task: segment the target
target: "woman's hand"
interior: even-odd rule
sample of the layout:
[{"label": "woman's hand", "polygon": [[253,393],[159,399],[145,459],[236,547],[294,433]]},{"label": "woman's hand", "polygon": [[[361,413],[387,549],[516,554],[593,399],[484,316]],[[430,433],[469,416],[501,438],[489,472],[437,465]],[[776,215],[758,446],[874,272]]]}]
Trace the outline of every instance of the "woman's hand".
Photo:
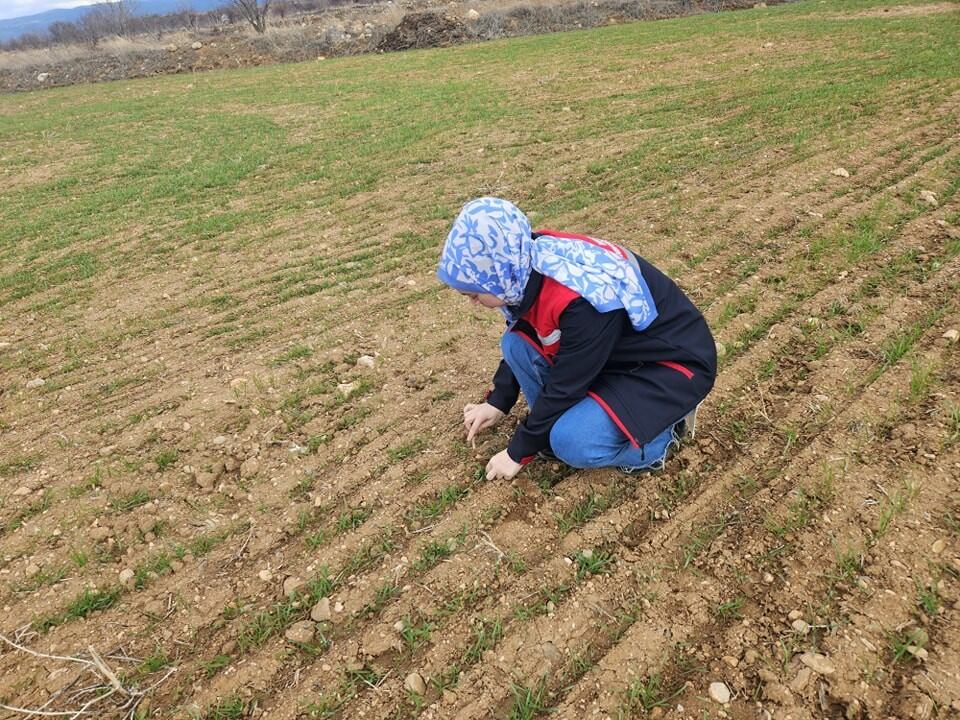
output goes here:
[{"label": "woman's hand", "polygon": [[478,432],[492,426],[496,425],[505,415],[502,411],[487,403],[480,404],[467,404],[464,408],[463,412],[464,418],[464,423],[467,433],[467,442],[471,443]]},{"label": "woman's hand", "polygon": [[486,480],[493,480],[500,478],[507,480],[513,479],[524,466],[512,460],[505,449],[492,457],[486,467]]}]

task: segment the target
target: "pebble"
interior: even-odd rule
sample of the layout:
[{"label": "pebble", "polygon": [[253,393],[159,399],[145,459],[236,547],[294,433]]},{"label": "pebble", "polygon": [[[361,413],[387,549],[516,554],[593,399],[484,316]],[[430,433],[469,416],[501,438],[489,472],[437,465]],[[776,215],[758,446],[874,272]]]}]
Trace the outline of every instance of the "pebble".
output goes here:
[{"label": "pebble", "polygon": [[298,643],[308,643],[313,640],[315,632],[315,626],[313,621],[306,620],[295,623],[286,630],[284,635],[287,640]]},{"label": "pebble", "polygon": [[797,619],[792,622],[791,626],[793,630],[802,635],[806,635],[809,631],[810,627],[805,621],[801,619]]},{"label": "pebble", "polygon": [[337,385],[337,391],[341,394],[346,398],[348,398],[356,391],[357,387],[357,383],[353,382],[349,383],[341,383]]},{"label": "pebble", "polygon": [[802,654],[799,659],[805,665],[815,672],[821,675],[832,675],[836,670],[834,666],[826,656],[816,653],[807,652]]},{"label": "pebble", "polygon": [[850,174],[846,169],[842,167],[838,167],[831,171],[832,175],[845,178],[849,178]]},{"label": "pebble", "polygon": [[944,539],[938,539],[932,544],[931,549],[934,554],[941,554],[945,549],[946,545]]},{"label": "pebble", "polygon": [[763,579],[762,577],[764,583],[769,584],[773,583],[774,581],[774,576],[768,572],[763,574]]},{"label": "pebble", "polygon": [[954,328],[952,328],[943,333],[942,337],[952,343],[956,343],[960,338],[960,331]]},{"label": "pebble", "polygon": [[468,19],[472,20],[476,20],[480,18],[480,13],[476,10],[471,8],[466,15]]},{"label": "pebble", "polygon": [[356,363],[356,367],[374,368],[376,363],[375,358],[369,355],[361,355],[358,359]]},{"label": "pebble", "polygon": [[790,689],[795,692],[800,692],[804,690],[809,683],[813,671],[808,667],[804,667],[799,670],[796,676],[790,684]]},{"label": "pebble", "polygon": [[27,389],[34,389],[45,385],[45,380],[39,377],[28,381],[24,384]]},{"label": "pebble", "polygon": [[722,682],[712,682],[709,686],[708,692],[711,699],[718,704],[727,704],[730,700],[731,694],[727,686]]},{"label": "pebble", "polygon": [[404,688],[419,695],[425,694],[426,690],[426,684],[422,676],[416,672],[412,672],[406,676],[404,683]]},{"label": "pebble", "polygon": [[267,582],[271,581],[273,577],[272,573],[268,570],[264,569],[266,570],[259,571],[258,576],[262,581]]},{"label": "pebble", "polygon": [[194,50],[198,50],[202,48],[203,47],[203,43],[199,41],[196,41],[191,44],[191,48]]},{"label": "pebble", "polygon": [[32,491],[30,487],[24,486],[19,486],[13,493],[14,496],[24,496],[29,495]]},{"label": "pebble", "polygon": [[313,621],[320,622],[331,620],[331,610],[329,598],[322,598],[312,607],[310,616]]},{"label": "pebble", "polygon": [[246,479],[253,477],[260,471],[260,461],[256,458],[247,458],[240,466],[240,474],[241,478]]},{"label": "pebble", "polygon": [[788,614],[788,620],[793,621],[803,618],[803,612],[799,610],[795,609]]},{"label": "pebble", "polygon": [[939,203],[937,198],[935,194],[931,191],[927,190],[921,190],[918,194],[920,200],[924,202],[933,207],[938,207]]},{"label": "pebble", "polygon": [[110,445],[99,448],[99,455],[102,457],[106,457],[110,455],[115,451],[116,447],[115,445]]},{"label": "pebble", "polygon": [[335,603],[334,607],[334,611],[338,613],[343,612],[344,608],[344,607],[343,603],[339,601]]},{"label": "pebble", "polygon": [[732,668],[738,667],[739,661],[736,657],[730,655],[722,656],[722,661],[727,665]]},{"label": "pebble", "polygon": [[198,486],[202,489],[208,490],[213,488],[216,481],[216,477],[213,473],[205,472],[200,472],[195,475],[195,480]]},{"label": "pebble", "polygon": [[122,585],[127,586],[131,585],[135,577],[135,572],[129,568],[124,568],[119,574],[119,581]]},{"label": "pebble", "polygon": [[906,649],[912,655],[919,660],[926,661],[928,657],[928,653],[925,648],[913,645],[909,645]]},{"label": "pebble", "polygon": [[26,567],[25,571],[25,575],[27,578],[31,578],[37,575],[40,571],[40,567],[32,562]]},{"label": "pebble", "polygon": [[298,590],[304,586],[304,582],[301,578],[294,576],[289,576],[283,580],[283,594],[288,597],[293,596]]}]

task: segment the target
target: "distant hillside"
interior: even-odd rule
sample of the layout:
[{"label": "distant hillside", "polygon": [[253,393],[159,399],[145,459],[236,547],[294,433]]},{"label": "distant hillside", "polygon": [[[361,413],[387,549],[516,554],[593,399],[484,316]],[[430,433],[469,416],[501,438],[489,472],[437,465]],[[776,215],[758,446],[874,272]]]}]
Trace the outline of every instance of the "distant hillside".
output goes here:
[{"label": "distant hillside", "polygon": [[[56,9],[28,16],[0,20],[0,42],[11,40],[27,33],[42,35],[53,22],[77,22],[87,13],[100,5],[94,4],[68,9]],[[225,4],[229,0],[140,0],[136,9],[138,15],[164,14],[179,11],[188,7],[197,11],[206,11]]]}]

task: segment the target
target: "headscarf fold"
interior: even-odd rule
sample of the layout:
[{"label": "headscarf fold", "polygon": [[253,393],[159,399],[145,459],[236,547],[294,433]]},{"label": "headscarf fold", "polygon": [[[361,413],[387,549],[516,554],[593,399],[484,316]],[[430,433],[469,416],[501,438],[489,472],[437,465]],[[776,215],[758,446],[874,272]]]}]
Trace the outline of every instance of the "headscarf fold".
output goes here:
[{"label": "headscarf fold", "polygon": [[[528,219],[516,206],[505,200],[485,196],[467,203],[455,221],[444,245],[437,271],[438,279],[459,292],[491,293],[513,307],[520,304],[532,269],[575,291],[600,313],[624,308],[634,328],[641,332],[656,319],[658,313],[651,294],[634,255],[616,244],[580,235],[547,231],[533,239]],[[515,320],[508,307],[502,310],[509,321]]]}]

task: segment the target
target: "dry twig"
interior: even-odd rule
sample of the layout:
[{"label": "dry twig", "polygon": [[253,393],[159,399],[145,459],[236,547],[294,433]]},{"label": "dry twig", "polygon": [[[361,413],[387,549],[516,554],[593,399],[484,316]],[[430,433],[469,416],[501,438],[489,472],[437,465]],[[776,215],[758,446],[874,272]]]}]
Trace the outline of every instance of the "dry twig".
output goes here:
[{"label": "dry twig", "polygon": [[[90,658],[49,654],[30,649],[19,643],[20,632],[14,641],[0,633],[0,639],[14,650],[42,659],[76,664],[82,666],[77,675],[68,683],[54,693],[44,704],[37,708],[18,707],[0,703],[0,708],[27,718],[44,717],[64,717],[77,720],[83,716],[102,717],[109,707],[105,702],[118,694],[126,700],[113,703],[113,708],[121,713],[124,720],[134,720],[138,706],[148,694],[173,674],[177,668],[171,666],[160,679],[143,690],[135,685],[125,686],[100,653],[92,645],[87,648]],[[88,671],[98,681],[72,692],[70,699],[78,703],[83,696],[94,695],[77,708],[48,709],[78,683],[82,675]],[[136,658],[108,654],[108,658],[129,662],[139,662]]]}]

